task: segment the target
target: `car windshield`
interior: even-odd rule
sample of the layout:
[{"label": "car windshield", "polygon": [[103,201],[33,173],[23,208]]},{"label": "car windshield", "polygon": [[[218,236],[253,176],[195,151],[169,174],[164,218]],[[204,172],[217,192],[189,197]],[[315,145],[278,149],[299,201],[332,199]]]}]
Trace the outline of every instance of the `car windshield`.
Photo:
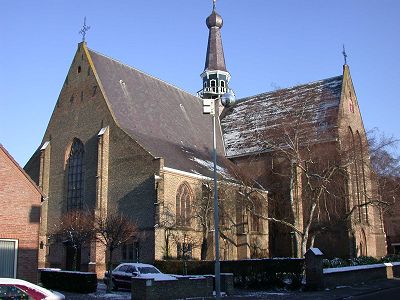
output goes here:
[{"label": "car windshield", "polygon": [[19,285],[0,285],[0,299],[10,299],[27,300],[44,299],[45,295],[31,288],[25,286]]},{"label": "car windshield", "polygon": [[149,274],[160,273],[160,271],[154,267],[138,267],[140,273],[143,274]]}]

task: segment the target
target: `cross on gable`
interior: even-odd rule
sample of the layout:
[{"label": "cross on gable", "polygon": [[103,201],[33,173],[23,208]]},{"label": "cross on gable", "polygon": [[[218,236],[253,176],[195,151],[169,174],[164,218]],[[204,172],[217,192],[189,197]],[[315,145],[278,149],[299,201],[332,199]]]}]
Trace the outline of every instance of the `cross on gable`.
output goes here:
[{"label": "cross on gable", "polygon": [[344,57],[344,60],[346,66],[347,64],[347,54],[346,53],[344,43],[343,45],[343,49],[342,53]]},{"label": "cross on gable", "polygon": [[80,35],[81,33],[82,37],[82,42],[86,41],[85,40],[86,33],[90,28],[90,26],[87,26],[86,23],[86,17],[84,17],[84,24],[82,28],[79,32]]}]

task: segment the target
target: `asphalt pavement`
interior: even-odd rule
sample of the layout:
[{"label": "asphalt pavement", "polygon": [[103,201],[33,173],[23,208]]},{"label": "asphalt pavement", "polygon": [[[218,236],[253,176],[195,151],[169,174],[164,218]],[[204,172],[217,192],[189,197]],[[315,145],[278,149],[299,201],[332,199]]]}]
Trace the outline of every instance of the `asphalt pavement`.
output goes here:
[{"label": "asphalt pavement", "polygon": [[317,300],[322,299],[326,300],[341,299],[379,299],[383,300],[388,299],[400,299],[400,278],[396,278],[394,279],[389,279],[366,282],[360,282],[359,284],[351,286],[341,286],[331,289],[327,289],[320,291],[251,291],[239,290],[237,295],[224,298],[225,299],[286,299],[291,299],[295,300],[300,299],[308,299]]},{"label": "asphalt pavement", "polygon": [[[327,289],[320,291],[271,291],[249,290],[235,290],[235,295],[231,296],[226,296],[221,299],[247,300],[248,299],[280,299],[299,300],[297,299],[313,300],[354,299],[367,300],[378,299],[382,300],[389,299],[400,299],[400,278],[393,279],[380,280],[369,282],[360,282],[359,284],[351,286],[341,286],[331,289]],[[71,300],[92,299],[122,300],[131,299],[130,290],[122,290],[108,295],[105,291],[105,285],[100,282],[96,293],[86,294],[64,293],[67,299]]]}]

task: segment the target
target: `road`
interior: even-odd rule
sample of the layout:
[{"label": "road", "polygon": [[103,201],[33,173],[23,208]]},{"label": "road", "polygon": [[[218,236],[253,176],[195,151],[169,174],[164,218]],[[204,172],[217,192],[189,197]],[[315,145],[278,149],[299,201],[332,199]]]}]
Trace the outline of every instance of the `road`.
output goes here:
[{"label": "road", "polygon": [[345,299],[351,299],[374,300],[378,299],[382,300],[391,299],[400,299],[400,286],[396,287],[370,293],[363,295],[356,296],[344,298]]}]

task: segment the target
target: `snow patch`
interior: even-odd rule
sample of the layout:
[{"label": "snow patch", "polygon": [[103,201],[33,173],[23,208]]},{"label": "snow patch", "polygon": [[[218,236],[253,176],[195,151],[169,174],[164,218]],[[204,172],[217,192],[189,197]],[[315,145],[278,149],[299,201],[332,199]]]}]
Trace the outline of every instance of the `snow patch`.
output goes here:
[{"label": "snow patch", "polygon": [[381,263],[383,264],[362,265],[357,266],[353,266],[334,268],[329,268],[323,269],[323,273],[325,274],[334,273],[345,272],[361,270],[368,269],[381,268],[386,267],[385,264]]},{"label": "snow patch", "polygon": [[314,255],[318,256],[322,256],[323,254],[320,250],[319,248],[310,248],[309,250],[313,252]]}]

